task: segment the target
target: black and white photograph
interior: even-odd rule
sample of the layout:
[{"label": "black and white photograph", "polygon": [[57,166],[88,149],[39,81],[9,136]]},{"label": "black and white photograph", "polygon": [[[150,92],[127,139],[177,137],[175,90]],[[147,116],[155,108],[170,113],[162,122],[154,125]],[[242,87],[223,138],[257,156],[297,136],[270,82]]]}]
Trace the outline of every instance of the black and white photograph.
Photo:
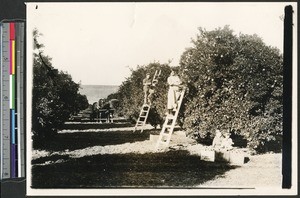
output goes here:
[{"label": "black and white photograph", "polygon": [[[283,188],[283,155],[284,32],[285,6],[292,6],[294,23],[297,27],[297,2],[205,2],[183,2],[45,3],[27,3],[27,181],[27,195],[253,195],[289,195],[297,192],[297,167],[293,162],[292,186],[287,189]],[[297,139],[292,138],[292,150],[297,148]],[[293,152],[293,160],[297,159],[297,154]]]}]

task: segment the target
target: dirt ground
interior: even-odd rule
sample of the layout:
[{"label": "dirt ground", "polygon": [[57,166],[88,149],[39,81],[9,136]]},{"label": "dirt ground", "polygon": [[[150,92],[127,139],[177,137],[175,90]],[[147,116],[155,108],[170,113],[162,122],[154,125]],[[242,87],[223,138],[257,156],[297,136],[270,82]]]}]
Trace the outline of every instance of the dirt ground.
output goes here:
[{"label": "dirt ground", "polygon": [[[148,174],[148,177],[153,179],[149,183],[145,183],[146,186],[152,185],[168,185],[183,186],[188,185],[202,187],[243,187],[247,188],[264,187],[281,187],[281,154],[277,154],[249,155],[249,161],[241,166],[229,166],[212,162],[202,163],[199,156],[199,151],[203,149],[209,149],[209,147],[198,144],[193,140],[186,137],[183,132],[176,132],[173,136],[167,153],[165,150],[155,150],[156,138],[145,131],[144,134],[135,133],[134,138],[135,141],[127,141],[132,133],[132,127],[114,129],[101,129],[85,131],[83,130],[67,130],[61,131],[62,139],[73,138],[65,141],[71,144],[77,144],[73,141],[80,141],[76,135],[84,133],[88,136],[91,136],[93,140],[105,142],[105,138],[113,137],[111,133],[118,133],[122,141],[118,140],[114,136],[114,141],[109,140],[110,144],[106,145],[95,142],[90,146],[86,147],[82,146],[76,147],[71,147],[74,149],[54,149],[50,150],[44,149],[36,149],[32,151],[33,177],[33,181],[40,183],[39,178],[42,179],[46,176],[50,178],[49,171],[53,171],[53,178],[55,178],[55,172],[60,168],[64,168],[65,164],[72,164],[77,163],[85,169],[85,166],[98,167],[97,162],[101,166],[102,161],[99,159],[104,157],[108,162],[116,165],[120,163],[127,167],[123,162],[126,156],[136,161],[127,160],[130,166],[135,167],[137,171],[132,172],[124,170],[121,174],[130,174],[135,175],[131,178],[139,178],[144,174]],[[158,169],[147,167],[153,171],[147,171],[143,169],[148,161],[154,160],[166,159],[159,165],[164,167],[168,166],[176,168],[168,170],[180,176],[188,178],[184,181],[178,183],[168,172],[167,168],[163,174],[166,178],[173,178],[165,183],[160,183],[163,179],[157,180],[156,170]],[[123,181],[119,183],[115,181],[111,181],[112,183],[106,185],[136,185],[135,181]],[[108,178],[108,182],[114,173],[114,170],[107,176],[107,170],[98,174]],[[181,163],[181,160],[193,161],[193,165],[186,166],[186,163]],[[172,163],[172,156],[177,156],[175,161],[176,165]],[[120,134],[123,134],[126,139],[122,138]],[[85,164],[87,161],[83,159],[88,159],[89,164]],[[170,151],[176,152],[170,155]],[[109,159],[115,159],[111,163]],[[85,142],[90,141],[87,137]],[[107,184],[103,183],[100,185],[104,186]],[[59,183],[57,180],[52,183]],[[102,165],[106,167],[107,163]],[[46,183],[43,187],[47,187]]]},{"label": "dirt ground", "polygon": [[282,154],[263,154],[261,155],[255,155],[248,157],[250,158],[249,162],[235,169],[230,170],[223,175],[222,176],[218,176],[214,179],[206,182],[201,185],[201,186],[232,187],[243,187],[247,188],[264,187],[281,187],[282,176],[281,173],[281,162]]}]

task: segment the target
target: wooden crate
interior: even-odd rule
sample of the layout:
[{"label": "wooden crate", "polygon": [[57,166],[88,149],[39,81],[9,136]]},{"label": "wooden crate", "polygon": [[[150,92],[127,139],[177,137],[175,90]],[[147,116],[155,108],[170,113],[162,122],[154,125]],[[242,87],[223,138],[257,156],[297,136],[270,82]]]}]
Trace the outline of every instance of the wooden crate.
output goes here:
[{"label": "wooden crate", "polygon": [[226,151],[215,151],[216,161],[227,162],[231,161],[230,160],[230,152]]},{"label": "wooden crate", "polygon": [[240,153],[238,153],[234,151],[216,151],[216,161],[221,161],[228,162],[233,165],[243,165],[245,160],[245,154],[243,153],[238,152]]},{"label": "wooden crate", "polygon": [[150,136],[149,140],[155,142],[157,142],[158,141],[159,135],[154,135],[150,134]]},{"label": "wooden crate", "polygon": [[245,154],[243,153],[230,152],[230,161],[229,159],[230,164],[235,165],[243,165],[245,161]]},{"label": "wooden crate", "polygon": [[215,151],[211,150],[201,150],[200,154],[200,158],[201,160],[214,162],[215,160]]}]

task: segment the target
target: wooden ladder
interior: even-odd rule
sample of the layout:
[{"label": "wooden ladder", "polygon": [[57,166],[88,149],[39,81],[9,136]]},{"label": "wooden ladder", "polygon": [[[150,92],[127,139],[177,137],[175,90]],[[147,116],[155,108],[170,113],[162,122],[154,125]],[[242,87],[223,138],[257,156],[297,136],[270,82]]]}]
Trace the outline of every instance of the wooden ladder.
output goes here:
[{"label": "wooden ladder", "polygon": [[158,82],[158,78],[161,74],[161,70],[157,71],[159,70],[156,70],[154,75],[153,78],[152,82],[152,86],[155,86]]},{"label": "wooden ladder", "polygon": [[143,105],[140,112],[139,117],[137,121],[133,132],[134,132],[139,128],[137,127],[141,127],[141,132],[143,132],[144,127],[146,123],[146,119],[147,120],[150,109],[150,105],[146,104],[143,104]]},{"label": "wooden ladder", "polygon": [[[151,107],[150,104],[143,104],[143,106],[142,107],[137,121],[133,132],[134,132],[139,128],[137,127],[141,127],[141,133],[143,132],[149,113]],[[152,86],[154,86],[158,83],[158,79],[161,73],[161,70],[156,70],[152,80]]]},{"label": "wooden ladder", "polygon": [[161,131],[155,148],[157,150],[163,147],[164,150],[167,146],[168,146],[171,139],[171,136],[175,127],[176,122],[179,112],[183,99],[185,93],[185,89],[184,88],[181,92],[180,97],[177,103],[177,107],[173,115],[167,115]]}]

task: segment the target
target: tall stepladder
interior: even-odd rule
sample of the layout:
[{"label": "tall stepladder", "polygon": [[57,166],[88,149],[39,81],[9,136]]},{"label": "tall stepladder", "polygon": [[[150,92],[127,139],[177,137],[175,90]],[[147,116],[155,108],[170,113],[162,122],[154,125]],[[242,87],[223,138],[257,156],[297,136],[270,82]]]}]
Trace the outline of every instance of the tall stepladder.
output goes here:
[{"label": "tall stepladder", "polygon": [[170,142],[172,134],[174,130],[176,123],[176,122],[180,109],[184,96],[185,92],[185,88],[181,90],[180,96],[177,102],[177,106],[175,110],[172,114],[167,114],[161,131],[157,142],[156,145],[155,150],[162,149],[166,149],[168,146]]},{"label": "tall stepladder", "polygon": [[161,73],[161,70],[156,70],[154,74],[153,78],[151,82],[151,87],[149,91],[149,95],[147,97],[149,98],[147,102],[143,104],[138,118],[133,132],[137,131],[139,129],[141,130],[141,134],[143,132],[144,128],[145,125],[149,114],[149,112],[151,108],[151,99],[150,101],[151,96],[154,92],[154,88],[158,82],[159,77]]}]

